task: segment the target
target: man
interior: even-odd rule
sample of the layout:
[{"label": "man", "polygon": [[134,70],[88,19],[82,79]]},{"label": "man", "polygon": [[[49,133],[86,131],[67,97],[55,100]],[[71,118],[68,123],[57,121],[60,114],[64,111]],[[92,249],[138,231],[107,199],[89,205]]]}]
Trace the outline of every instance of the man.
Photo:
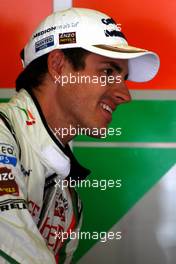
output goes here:
[{"label": "man", "polygon": [[[68,238],[71,232],[79,233],[82,216],[82,205],[75,190],[68,185],[71,180],[83,180],[89,175],[90,171],[80,165],[71,152],[68,143],[74,136],[70,128],[77,132],[79,128],[86,128],[89,135],[94,136],[92,128],[97,128],[98,132],[102,128],[106,129],[112,118],[112,114],[119,104],[129,102],[131,98],[125,82],[127,79],[133,81],[148,81],[156,75],[159,67],[159,58],[155,53],[129,46],[125,37],[116,24],[113,19],[102,13],[93,10],[77,8],[73,8],[61,12],[57,12],[46,18],[35,31],[21,54],[24,70],[17,78],[16,85],[17,94],[9,103],[0,105],[0,122],[1,126],[0,135],[0,230],[1,234],[0,243],[1,263],[20,263],[24,264],[57,263],[71,263],[72,256],[77,246],[78,240]],[[63,181],[68,183],[67,187],[62,185]],[[99,132],[96,137],[101,137]]]}]

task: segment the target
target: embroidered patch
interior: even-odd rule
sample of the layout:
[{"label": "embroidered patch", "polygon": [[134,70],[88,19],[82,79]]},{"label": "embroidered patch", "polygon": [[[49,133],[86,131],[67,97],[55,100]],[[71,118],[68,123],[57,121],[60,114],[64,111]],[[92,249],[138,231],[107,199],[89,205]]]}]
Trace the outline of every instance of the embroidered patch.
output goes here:
[{"label": "embroidered patch", "polygon": [[59,44],[67,44],[76,43],[76,32],[68,32],[66,33],[60,33],[59,36]]},{"label": "embroidered patch", "polygon": [[19,189],[17,184],[15,180],[15,176],[13,174],[11,169],[6,167],[0,167],[0,196],[3,195],[8,194],[16,196],[20,195],[19,194]]}]

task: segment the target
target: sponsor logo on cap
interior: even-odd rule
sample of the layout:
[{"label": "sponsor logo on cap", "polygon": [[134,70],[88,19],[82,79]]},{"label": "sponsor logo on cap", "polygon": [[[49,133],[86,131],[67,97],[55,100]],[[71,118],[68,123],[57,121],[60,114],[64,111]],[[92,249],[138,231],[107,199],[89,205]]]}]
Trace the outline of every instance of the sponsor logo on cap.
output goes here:
[{"label": "sponsor logo on cap", "polygon": [[76,43],[76,32],[68,32],[66,33],[60,33],[59,36],[59,44],[67,44]]},{"label": "sponsor logo on cap", "polygon": [[[120,31],[121,27],[120,29],[118,25],[122,25],[120,24],[116,24],[114,20],[111,18],[104,18],[100,20],[102,21],[101,22],[107,26],[107,29],[105,30],[104,31],[106,37],[121,37],[125,39],[126,39],[125,35]],[[120,30],[117,30],[118,29]]]},{"label": "sponsor logo on cap", "polygon": [[61,30],[66,30],[70,28],[76,28],[78,26],[79,22],[79,21],[75,22],[74,22],[63,24],[58,25],[58,29]]},{"label": "sponsor logo on cap", "polygon": [[46,37],[40,40],[35,43],[35,52],[37,52],[41,50],[49,47],[54,45],[54,35],[53,35]]},{"label": "sponsor logo on cap", "polygon": [[107,25],[112,24],[116,25],[116,23],[112,18],[108,18],[106,19],[104,18],[101,20],[103,24]]},{"label": "sponsor logo on cap", "polygon": [[35,33],[35,35],[33,35],[33,38],[35,38],[39,36],[43,35],[49,32],[56,30],[56,26],[52,26],[52,27],[46,29],[39,32]]}]

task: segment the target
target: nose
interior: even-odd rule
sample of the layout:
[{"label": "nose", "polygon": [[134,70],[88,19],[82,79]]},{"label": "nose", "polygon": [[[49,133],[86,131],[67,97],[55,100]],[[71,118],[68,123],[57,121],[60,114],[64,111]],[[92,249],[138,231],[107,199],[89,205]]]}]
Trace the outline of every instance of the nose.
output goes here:
[{"label": "nose", "polygon": [[129,90],[125,81],[123,81],[119,84],[116,84],[115,88],[114,86],[113,97],[114,99],[117,104],[127,103],[131,101],[132,100]]}]

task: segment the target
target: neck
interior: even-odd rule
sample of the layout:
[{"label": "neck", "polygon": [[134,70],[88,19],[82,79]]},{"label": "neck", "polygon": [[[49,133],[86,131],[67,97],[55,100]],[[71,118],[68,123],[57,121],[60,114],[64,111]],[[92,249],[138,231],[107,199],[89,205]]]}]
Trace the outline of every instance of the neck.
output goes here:
[{"label": "neck", "polygon": [[61,110],[59,106],[55,101],[54,99],[55,97],[50,94],[50,96],[46,96],[46,94],[41,92],[46,88],[44,87],[36,89],[33,90],[33,94],[36,98],[41,108],[43,114],[45,118],[48,125],[51,129],[54,134],[63,145],[65,145],[70,141],[76,136],[76,128],[77,126],[70,120],[68,115],[67,115]]}]

